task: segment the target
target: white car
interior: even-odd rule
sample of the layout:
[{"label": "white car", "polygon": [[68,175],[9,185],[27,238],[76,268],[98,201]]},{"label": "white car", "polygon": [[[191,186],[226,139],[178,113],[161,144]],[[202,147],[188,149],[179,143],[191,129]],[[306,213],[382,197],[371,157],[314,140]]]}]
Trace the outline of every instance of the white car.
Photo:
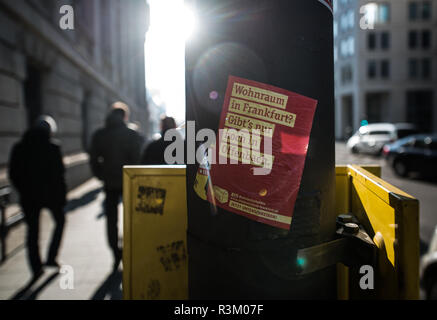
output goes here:
[{"label": "white car", "polygon": [[358,131],[347,141],[347,149],[353,153],[359,153],[380,154],[384,145],[395,141],[406,136],[417,133],[416,127],[414,125],[406,123],[393,124],[389,123],[376,123],[360,127]]}]

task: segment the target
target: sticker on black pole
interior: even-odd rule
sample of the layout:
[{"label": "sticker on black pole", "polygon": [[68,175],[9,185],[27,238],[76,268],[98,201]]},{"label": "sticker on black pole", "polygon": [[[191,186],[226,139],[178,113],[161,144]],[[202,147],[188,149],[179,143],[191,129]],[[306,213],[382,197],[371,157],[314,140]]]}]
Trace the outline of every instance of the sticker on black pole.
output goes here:
[{"label": "sticker on black pole", "polygon": [[217,140],[203,163],[200,165],[194,185],[194,189],[198,196],[216,206],[259,222],[288,230],[291,223],[295,203],[300,186],[317,101],[293,92],[262,83],[236,77],[230,75],[221,116]]}]

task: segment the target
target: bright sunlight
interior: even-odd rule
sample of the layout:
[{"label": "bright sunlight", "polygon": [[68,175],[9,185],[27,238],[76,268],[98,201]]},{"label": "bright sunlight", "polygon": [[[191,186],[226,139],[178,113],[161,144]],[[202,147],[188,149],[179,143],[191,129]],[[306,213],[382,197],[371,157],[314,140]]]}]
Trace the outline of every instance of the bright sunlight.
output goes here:
[{"label": "bright sunlight", "polygon": [[165,107],[167,116],[173,116],[179,124],[185,120],[185,64],[184,57],[185,41],[195,32],[196,22],[194,12],[184,5],[184,0],[147,0],[150,7],[150,27],[146,35],[145,51],[146,71],[146,84],[148,91],[152,94],[152,98],[155,104]]}]

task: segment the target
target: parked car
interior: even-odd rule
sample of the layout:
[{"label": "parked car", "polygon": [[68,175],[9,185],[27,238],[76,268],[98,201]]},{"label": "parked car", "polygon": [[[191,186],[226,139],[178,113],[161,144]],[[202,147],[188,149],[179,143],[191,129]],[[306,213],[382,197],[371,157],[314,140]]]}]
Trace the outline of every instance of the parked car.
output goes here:
[{"label": "parked car", "polygon": [[422,288],[425,290],[426,295],[426,299],[433,300],[437,300],[437,226],[429,246],[428,251],[421,259],[420,268],[420,276]]},{"label": "parked car", "polygon": [[383,155],[388,163],[397,175],[405,177],[411,172],[418,172],[428,177],[437,175],[437,134],[431,135],[419,134],[421,135],[414,135],[401,139],[396,142],[383,147]]},{"label": "parked car", "polygon": [[413,134],[418,133],[417,129],[413,124],[401,123],[397,124],[385,123],[377,123],[360,127],[358,131],[347,141],[347,147],[350,152],[355,153],[359,153],[380,154],[384,145]]}]

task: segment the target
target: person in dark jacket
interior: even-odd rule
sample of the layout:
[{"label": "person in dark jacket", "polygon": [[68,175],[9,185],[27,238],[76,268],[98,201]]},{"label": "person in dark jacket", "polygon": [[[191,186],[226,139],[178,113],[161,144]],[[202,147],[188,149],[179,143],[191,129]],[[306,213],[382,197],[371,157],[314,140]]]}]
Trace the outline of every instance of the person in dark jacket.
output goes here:
[{"label": "person in dark jacket", "polygon": [[174,118],[170,117],[164,117],[161,121],[161,138],[157,140],[150,143],[144,151],[142,156],[141,163],[147,165],[157,165],[166,164],[164,154],[165,150],[173,141],[165,141],[164,138],[165,134],[168,130],[176,128],[176,123]]},{"label": "person in dark jacket", "polygon": [[24,213],[27,226],[27,237],[26,241],[28,252],[28,257],[34,278],[38,278],[42,273],[42,263],[40,258],[38,241],[39,233],[39,220],[41,208],[48,208],[52,214],[56,225],[48,252],[47,266],[59,267],[56,260],[61,241],[65,223],[64,207],[66,203],[66,193],[65,172],[61,150],[59,146],[51,140],[51,136],[56,130],[56,123],[50,116],[42,116],[37,121],[35,125],[25,133],[21,141],[14,145],[11,152],[9,167],[9,176],[12,183],[20,195],[20,203]]},{"label": "person in dark jacket", "polygon": [[139,164],[142,140],[136,131],[128,128],[126,124],[129,116],[129,109],[124,103],[118,102],[112,105],[112,109],[106,119],[105,127],[100,129],[95,132],[92,138],[90,153],[91,168],[95,176],[103,181],[106,196],[104,206],[107,222],[107,234],[108,242],[114,256],[114,270],[117,269],[122,257],[121,250],[118,245],[118,206],[120,202],[122,194],[122,171],[124,165],[134,165]]}]

